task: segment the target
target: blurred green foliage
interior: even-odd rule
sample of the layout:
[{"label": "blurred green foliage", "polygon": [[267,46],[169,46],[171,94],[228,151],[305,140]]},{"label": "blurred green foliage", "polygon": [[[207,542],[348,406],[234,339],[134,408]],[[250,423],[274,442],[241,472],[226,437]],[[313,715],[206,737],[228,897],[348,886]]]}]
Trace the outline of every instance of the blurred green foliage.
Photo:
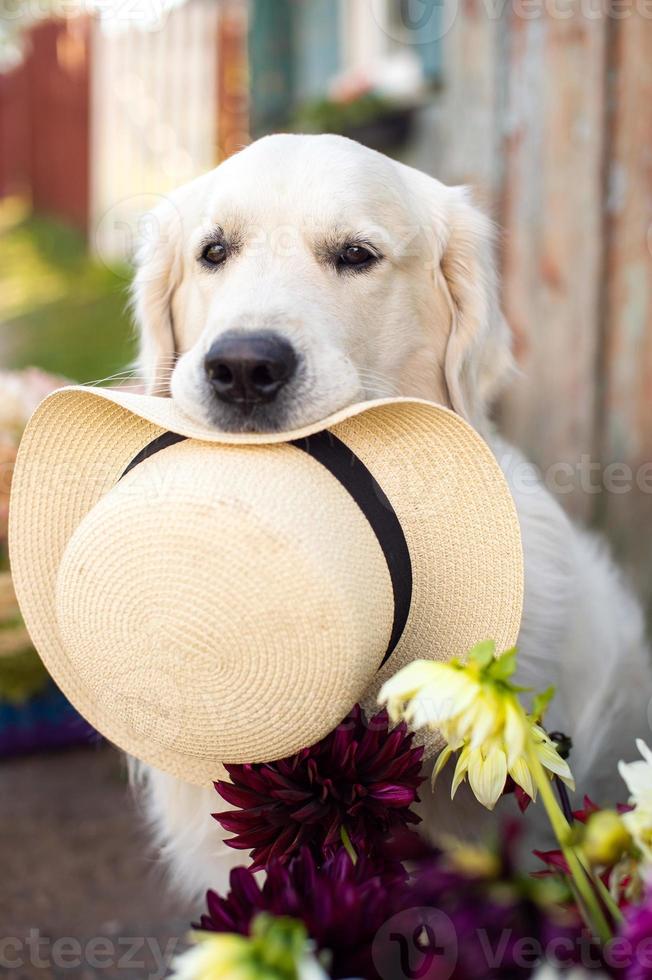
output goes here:
[{"label": "blurred green foliage", "polygon": [[327,98],[318,99],[304,104],[297,111],[293,119],[294,127],[300,131],[315,133],[332,133],[347,135],[351,129],[377,120],[396,111],[395,104],[381,95],[374,92],[366,92],[348,101],[334,100]]},{"label": "blurred green foliage", "polygon": [[0,365],[5,368],[37,367],[82,382],[98,380],[124,368],[134,356],[135,346],[127,308],[129,269],[125,266],[108,268],[89,255],[83,237],[73,229],[42,217],[21,217],[17,206],[13,211],[5,204],[0,220],[2,228],[0,275]]},{"label": "blurred green foliage", "polygon": [[19,704],[43,690],[48,685],[48,674],[38,656],[34,650],[30,649],[2,657],[0,676],[0,700],[15,704]]}]

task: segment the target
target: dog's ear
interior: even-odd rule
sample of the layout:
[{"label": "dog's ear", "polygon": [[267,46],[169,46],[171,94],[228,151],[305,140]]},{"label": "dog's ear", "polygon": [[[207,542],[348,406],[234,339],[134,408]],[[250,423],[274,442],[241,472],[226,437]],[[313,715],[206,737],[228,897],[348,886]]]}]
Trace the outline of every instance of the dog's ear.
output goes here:
[{"label": "dog's ear", "polygon": [[169,382],[176,358],[177,350],[172,309],[172,297],[181,279],[182,251],[182,232],[180,212],[172,199],[163,199],[155,209],[141,219],[139,246],[136,255],[136,269],[131,292],[131,305],[139,336],[139,372],[144,379],[148,393],[163,395],[169,394]]},{"label": "dog's ear", "polygon": [[435,273],[438,288],[443,289],[450,308],[450,329],[446,351],[444,369],[450,402],[454,410],[477,426],[482,426],[489,408],[513,367],[510,331],[500,308],[497,277],[494,262],[494,228],[492,222],[472,204],[466,187],[448,188],[445,198],[445,218],[440,230],[442,241],[441,259]]}]

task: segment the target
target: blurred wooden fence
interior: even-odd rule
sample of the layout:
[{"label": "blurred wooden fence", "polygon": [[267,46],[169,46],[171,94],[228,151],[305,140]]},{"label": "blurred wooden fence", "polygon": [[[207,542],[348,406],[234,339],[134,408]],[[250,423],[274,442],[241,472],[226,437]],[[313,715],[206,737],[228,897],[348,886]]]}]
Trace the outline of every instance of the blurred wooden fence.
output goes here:
[{"label": "blurred wooden fence", "polygon": [[[36,211],[58,217],[87,232],[91,246],[105,259],[129,256],[135,241],[142,212],[157,202],[155,198],[214,166],[221,157],[247,141],[246,7],[242,0],[189,0],[181,6],[163,11],[158,22],[135,24],[127,6],[117,7],[114,17],[106,19],[81,17],[40,22],[27,33],[24,63],[0,76],[0,135],[3,147],[0,166],[0,195],[23,193],[30,197]],[[118,13],[126,11],[123,23]]]},{"label": "blurred wooden fence", "polygon": [[210,0],[193,0],[168,14],[164,28],[149,30],[134,28],[111,30],[99,19],[93,23],[91,246],[105,256],[128,255],[134,248],[139,218],[162,195],[215,165],[217,155],[218,5]]},{"label": "blurred wooden fence", "polygon": [[445,8],[455,4],[451,27],[443,41],[443,77],[430,135],[434,172],[447,182],[466,182],[479,187],[501,227],[505,309],[514,331],[521,374],[501,406],[502,427],[541,466],[550,484],[570,512],[605,528],[644,593],[652,600],[652,10],[635,4],[538,3],[534,0],[493,5],[483,0],[444,0]]},{"label": "blurred wooden fence", "polygon": [[89,212],[89,153],[88,130],[89,96],[89,23],[84,17],[66,22],[46,21],[35,25],[27,37],[25,61],[12,71],[0,75],[0,134],[2,141],[0,172],[0,194],[25,193],[31,197],[35,209],[45,213],[65,215],[69,222],[85,230]]}]

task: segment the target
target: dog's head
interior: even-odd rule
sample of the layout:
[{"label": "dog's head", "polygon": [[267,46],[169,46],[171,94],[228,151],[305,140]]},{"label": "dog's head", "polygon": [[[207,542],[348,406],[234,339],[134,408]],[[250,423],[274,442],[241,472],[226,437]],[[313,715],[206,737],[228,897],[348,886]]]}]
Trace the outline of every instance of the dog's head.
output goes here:
[{"label": "dog's head", "polygon": [[142,247],[134,287],[134,306],[141,336],[141,365],[151,392],[171,395],[188,415],[223,430],[268,431],[299,427],[358,400],[395,395],[419,396],[446,403],[478,425],[511,362],[509,335],[498,306],[493,264],[491,223],[471,204],[465,188],[449,188],[423,174],[341,137],[280,135],[259,140],[206,175],[179,189],[154,213],[156,233]]}]

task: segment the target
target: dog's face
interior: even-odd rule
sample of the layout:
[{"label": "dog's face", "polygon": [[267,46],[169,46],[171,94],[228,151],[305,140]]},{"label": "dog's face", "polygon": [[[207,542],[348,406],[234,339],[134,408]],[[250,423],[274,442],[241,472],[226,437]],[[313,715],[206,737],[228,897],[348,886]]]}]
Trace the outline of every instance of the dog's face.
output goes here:
[{"label": "dog's face", "polygon": [[296,428],[359,400],[397,395],[417,396],[440,401],[477,420],[510,358],[506,330],[497,309],[491,264],[489,223],[468,203],[466,195],[342,137],[286,136],[264,138],[171,196],[155,214],[158,233],[142,250],[133,292],[141,333],[142,365],[151,390],[174,397],[186,414],[219,429],[233,431],[271,431]]}]

